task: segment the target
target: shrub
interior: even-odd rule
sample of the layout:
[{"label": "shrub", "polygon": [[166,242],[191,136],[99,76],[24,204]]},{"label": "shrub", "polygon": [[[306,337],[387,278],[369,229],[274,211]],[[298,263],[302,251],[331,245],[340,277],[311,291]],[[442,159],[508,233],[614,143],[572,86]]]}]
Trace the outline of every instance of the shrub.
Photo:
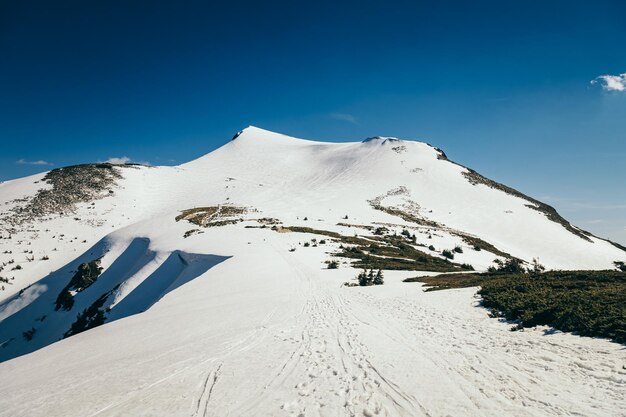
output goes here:
[{"label": "shrub", "polygon": [[56,300],[55,305],[55,310],[64,309],[62,310],[69,311],[73,307],[74,303],[74,299],[71,293],[67,290],[62,290],[59,294]]},{"label": "shrub", "polygon": [[454,252],[459,253],[463,253],[463,250],[461,246],[457,245],[456,245],[454,249]]},{"label": "shrub", "polygon": [[23,336],[26,341],[31,341],[36,331],[36,330],[33,326],[31,329],[26,331],[22,333]]},{"label": "shrub", "polygon": [[491,266],[487,269],[489,273],[522,273],[526,272],[525,268],[522,265],[521,261],[519,259],[511,258],[504,261],[504,262],[498,259],[494,260],[497,266]]},{"label": "shrub", "polygon": [[544,272],[546,268],[544,266],[540,264],[536,258],[533,258],[532,268],[532,272],[538,274],[538,273],[542,273]]},{"label": "shrub", "polygon": [[106,293],[100,297],[90,306],[77,315],[76,321],[72,323],[70,329],[64,334],[64,338],[71,336],[104,324],[106,318],[104,312],[100,309],[110,294]]},{"label": "shrub", "polygon": [[372,270],[369,271],[369,273],[364,269],[358,276],[357,278],[360,286],[369,286],[373,285],[373,279],[374,279]]},{"label": "shrub", "polygon": [[338,269],[339,265],[337,261],[333,260],[327,263],[327,269]]},{"label": "shrub", "polygon": [[388,229],[384,227],[378,227],[373,231],[374,235],[384,235],[385,233]]},{"label": "shrub", "polygon": [[481,251],[481,247],[477,245],[474,245],[473,248],[475,251]]},{"label": "shrub", "polygon": [[306,242],[302,245],[305,247],[309,247],[310,245],[310,243],[308,242]]},{"label": "shrub", "polygon": [[614,264],[620,271],[625,272],[626,272],[626,266],[625,262],[621,261],[615,261]]},{"label": "shrub", "polygon": [[384,278],[381,270],[379,269],[376,274],[373,280],[373,284],[376,285],[383,285],[384,283]]},{"label": "shrub", "polygon": [[429,250],[434,251],[436,250],[434,246],[432,245],[431,244],[428,248]]},{"label": "shrub", "polygon": [[454,253],[452,251],[448,250],[443,250],[441,254],[443,256],[448,259],[454,259]]},{"label": "shrub", "polygon": [[550,271],[538,275],[530,273],[485,273],[445,274],[434,276],[410,278],[404,282],[424,282],[430,287],[427,291],[452,288],[481,287],[479,291],[483,306],[492,309],[492,316],[501,317],[519,322],[512,330],[541,325],[548,325],[565,332],[576,332],[582,336],[603,337],[626,345],[626,273],[617,271]]}]

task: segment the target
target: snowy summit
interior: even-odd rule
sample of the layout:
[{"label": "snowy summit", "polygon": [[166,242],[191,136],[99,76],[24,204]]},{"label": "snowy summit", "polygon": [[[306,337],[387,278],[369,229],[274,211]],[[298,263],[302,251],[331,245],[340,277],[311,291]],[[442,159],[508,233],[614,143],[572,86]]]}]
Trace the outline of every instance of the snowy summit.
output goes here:
[{"label": "snowy summit", "polygon": [[[295,138],[250,126],[220,148],[193,161],[175,167],[101,163],[67,167],[0,184],[0,388],[0,416],[502,416],[574,415],[605,416],[624,408],[625,352],[616,343],[562,333],[546,334],[542,328],[517,333],[476,305],[475,287],[431,293],[401,281],[406,278],[442,272],[484,271],[511,258],[526,266],[540,265],[549,270],[605,270],[626,259],[625,248],[573,226],[550,206],[448,159],[443,151],[422,142],[380,136],[353,143],[328,143]],[[384,265],[384,285],[350,288],[362,265]]]}]

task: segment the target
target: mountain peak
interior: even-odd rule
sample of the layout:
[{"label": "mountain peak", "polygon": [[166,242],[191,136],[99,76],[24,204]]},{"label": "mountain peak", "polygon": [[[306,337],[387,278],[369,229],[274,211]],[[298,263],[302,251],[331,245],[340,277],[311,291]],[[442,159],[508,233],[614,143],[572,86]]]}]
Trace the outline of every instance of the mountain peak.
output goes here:
[{"label": "mountain peak", "polygon": [[369,137],[362,141],[362,143],[375,142],[379,142],[383,143],[390,142],[402,142],[402,140],[398,138],[394,137],[379,136],[375,136],[373,137]]},{"label": "mountain peak", "polygon": [[262,138],[275,137],[286,137],[290,138],[291,137],[280,133],[257,127],[252,125],[250,125],[238,132],[233,136],[233,140],[242,136],[251,137],[258,137]]}]

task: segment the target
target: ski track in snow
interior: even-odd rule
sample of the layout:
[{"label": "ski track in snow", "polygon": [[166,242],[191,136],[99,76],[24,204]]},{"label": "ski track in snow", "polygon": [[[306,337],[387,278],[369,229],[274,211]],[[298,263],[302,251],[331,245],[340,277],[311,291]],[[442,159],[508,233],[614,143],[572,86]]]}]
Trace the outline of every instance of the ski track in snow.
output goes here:
[{"label": "ski track in snow", "polygon": [[[45,223],[51,231],[39,231],[35,255],[51,254],[50,261],[21,262],[29,271],[15,271],[15,282],[3,297],[18,293],[21,288],[76,259],[88,246],[108,235],[111,248],[101,260],[106,272],[133,239],[145,239],[146,248],[164,258],[175,252],[224,256],[224,260],[163,296],[145,312],[120,319],[0,364],[0,417],[102,417],[109,416],[240,417],[414,416],[539,417],[551,416],[626,417],[626,350],[614,343],[541,329],[510,332],[511,325],[489,317],[487,311],[477,306],[476,288],[423,293],[419,284],[400,282],[418,272],[385,271],[385,285],[378,287],[341,287],[359,272],[343,263],[338,270],[323,269],[330,253],[339,247],[327,237],[244,228],[243,223],[204,229],[202,234],[181,237],[195,225],[173,219],[182,209],[230,203],[257,210],[254,217],[278,217],[286,225],[313,227],[347,234],[364,232],[357,227],[339,227],[338,222],[348,221],[355,224],[400,224],[396,231],[411,227],[420,243],[444,249],[463,243],[456,236],[428,232],[373,208],[366,201],[389,192],[406,181],[418,202],[434,220],[476,233],[513,254],[530,259],[540,253],[548,266],[607,268],[621,252],[604,241],[585,242],[526,206],[524,201],[482,186],[472,186],[460,175],[461,167],[437,159],[437,153],[425,144],[407,143],[402,159],[411,157],[411,167],[419,166],[419,181],[408,182],[406,169],[380,139],[363,144],[319,144],[287,138],[252,128],[248,133],[207,156],[179,167],[129,170],[115,197],[98,200],[96,208],[80,215],[105,218],[107,224],[101,229],[60,218]],[[467,246],[455,259],[484,268],[493,261],[493,255]],[[18,198],[37,188],[31,183],[42,175],[2,185],[6,199]],[[2,241],[16,253],[2,254],[7,260],[23,251],[30,234]],[[126,283],[128,292],[140,287],[156,264]],[[305,248],[299,244],[314,237],[328,239],[328,244]],[[128,256],[128,269],[144,258]],[[264,136],[271,145],[259,145],[254,135]],[[388,198],[403,204],[404,194]],[[72,240],[58,238],[60,229]],[[87,242],[82,249],[72,242]]]},{"label": "ski track in snow", "polygon": [[[97,358],[81,357],[86,366],[78,366],[67,385],[56,384],[53,372],[40,381],[3,379],[0,416],[140,416],[159,415],[186,416],[450,416],[463,415],[490,416],[508,415],[521,416],[622,416],[626,371],[620,369],[625,358],[623,349],[613,343],[561,334],[544,335],[539,331],[510,333],[508,325],[488,317],[485,310],[475,307],[474,288],[422,294],[418,285],[398,282],[407,272],[388,273],[388,283],[380,288],[340,288],[341,277],[350,278],[354,270],[330,271],[315,267],[323,258],[323,250],[290,253],[282,235],[270,235],[265,256],[272,254],[281,277],[271,284],[278,290],[288,288],[289,306],[281,306],[286,294],[280,291],[261,305],[264,314],[256,314],[249,327],[232,333],[227,339],[208,342],[199,335],[172,349],[149,354],[133,364],[140,376],[130,371],[121,382],[129,388],[116,392],[109,388],[125,361],[100,364]],[[76,343],[79,348],[92,342],[89,337],[75,337],[53,346],[61,361],[72,360],[59,345]],[[6,363],[1,375],[16,377],[28,356]],[[128,356],[144,356],[142,347]],[[113,323],[91,331],[103,333]],[[24,398],[34,392],[41,394],[38,398]],[[115,323],[133,320],[136,315]],[[96,366],[95,378],[90,367]],[[97,402],[97,409],[87,410]],[[33,355],[44,355],[45,349]],[[115,331],[125,331],[121,325]],[[9,395],[11,385],[16,389]]]}]

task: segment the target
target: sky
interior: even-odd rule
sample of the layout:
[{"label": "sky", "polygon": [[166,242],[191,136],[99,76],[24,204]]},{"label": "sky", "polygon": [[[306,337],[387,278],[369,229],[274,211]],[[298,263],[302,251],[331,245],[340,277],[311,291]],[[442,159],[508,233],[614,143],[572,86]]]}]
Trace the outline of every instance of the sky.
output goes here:
[{"label": "sky", "polygon": [[0,1],[0,181],[72,164],[111,160],[173,165],[189,161],[221,146],[243,127],[253,125],[293,136],[328,141],[354,141],[378,135],[425,141],[443,149],[452,159],[549,204],[577,226],[626,245],[626,1],[357,1],[312,2],[172,1]]}]

